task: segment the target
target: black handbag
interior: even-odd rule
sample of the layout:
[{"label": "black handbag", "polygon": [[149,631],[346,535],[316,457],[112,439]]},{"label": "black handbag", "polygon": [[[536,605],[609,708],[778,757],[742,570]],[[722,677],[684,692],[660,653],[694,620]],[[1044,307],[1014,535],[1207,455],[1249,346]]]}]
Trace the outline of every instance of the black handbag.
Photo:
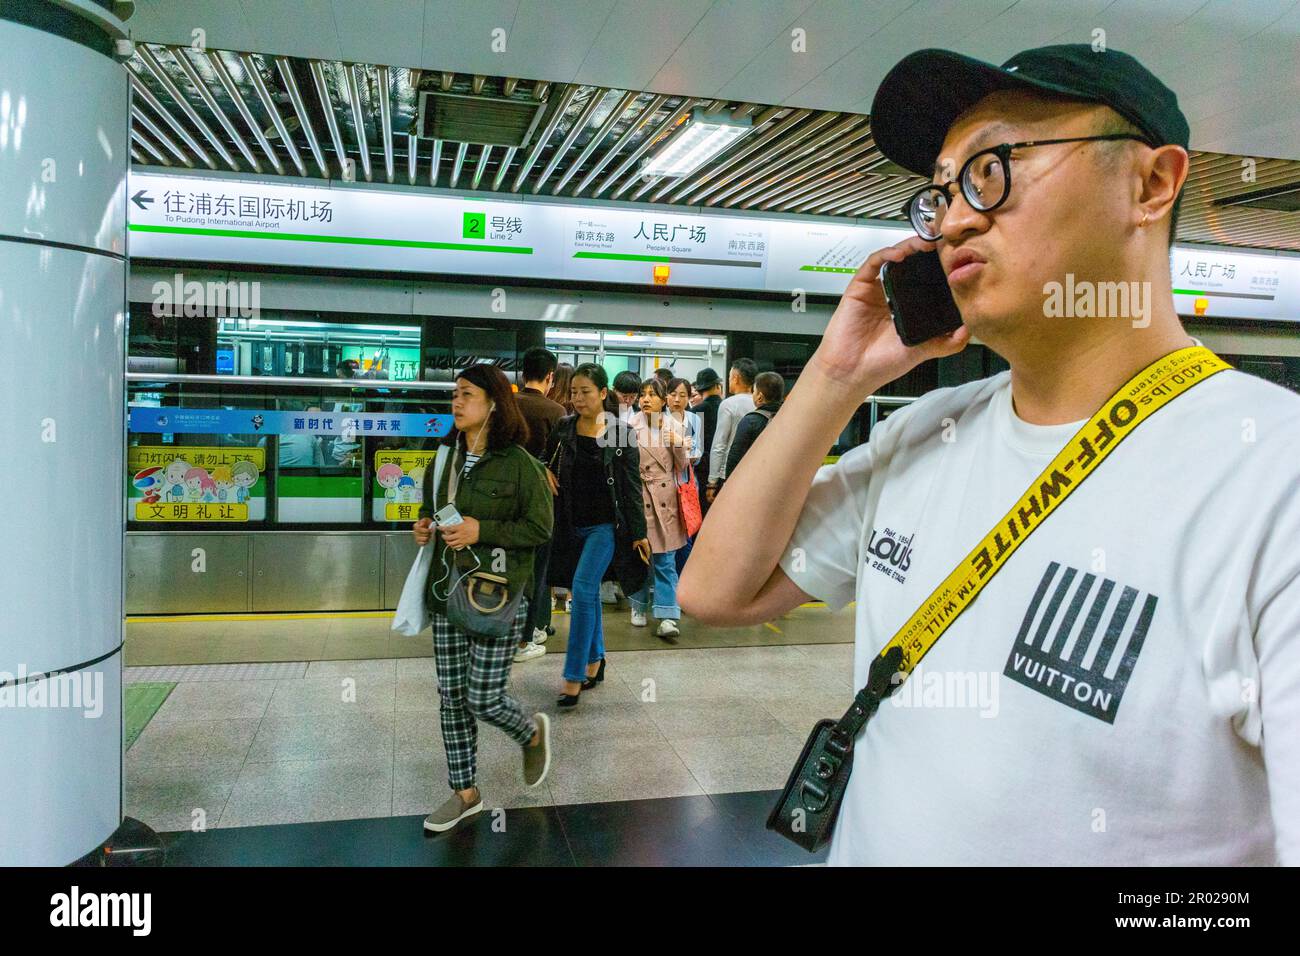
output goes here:
[{"label": "black handbag", "polygon": [[823,719],[815,725],[777,802],[767,820],[766,827],[781,834],[810,852],[817,852],[829,841],[852,770],[854,742],[857,734],[897,685],[895,677],[902,662],[902,648],[891,646],[871,663],[867,685],[858,692],[851,707],[839,720]]}]

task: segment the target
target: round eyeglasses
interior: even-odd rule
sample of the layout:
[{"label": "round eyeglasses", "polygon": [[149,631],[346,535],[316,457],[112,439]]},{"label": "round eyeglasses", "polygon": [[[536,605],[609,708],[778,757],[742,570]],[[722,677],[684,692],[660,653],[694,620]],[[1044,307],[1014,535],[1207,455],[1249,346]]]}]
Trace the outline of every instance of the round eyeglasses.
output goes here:
[{"label": "round eyeglasses", "polygon": [[1001,206],[1009,197],[1011,189],[1010,153],[1015,150],[1041,146],[1078,142],[1132,140],[1155,147],[1147,138],[1132,134],[1112,134],[999,144],[974,154],[965,162],[955,180],[923,186],[909,197],[902,210],[920,237],[928,241],[936,241],[941,237],[942,223],[951,202],[954,187],[960,185],[962,195],[972,208],[981,212],[989,212]]}]

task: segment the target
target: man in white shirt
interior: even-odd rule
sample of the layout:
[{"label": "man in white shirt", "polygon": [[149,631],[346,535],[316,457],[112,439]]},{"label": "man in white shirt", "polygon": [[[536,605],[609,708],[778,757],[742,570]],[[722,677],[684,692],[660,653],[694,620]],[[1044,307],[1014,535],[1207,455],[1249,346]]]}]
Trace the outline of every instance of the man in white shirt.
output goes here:
[{"label": "man in white shirt", "polygon": [[615,376],[612,385],[618,404],[618,416],[620,420],[626,423],[638,412],[638,403],[641,381],[635,372],[626,369]]},{"label": "man in white shirt", "polygon": [[[942,580],[969,554],[1107,399],[1137,372],[1193,343],[1174,310],[1168,252],[1188,163],[1188,128],[1173,93],[1130,56],[1073,44],[1025,51],[999,67],[946,51],[924,50],[905,57],[882,81],[871,112],[876,142],[886,157],[943,185],[909,207],[918,236],[872,254],[853,277],[798,385],[712,507],[678,589],[682,609],[708,624],[766,622],[816,596],[835,609],[856,599],[854,686],[863,687],[870,663]],[[834,864],[1238,865],[1300,862],[1300,459],[1300,396],[1230,368],[1202,380],[1143,422],[1035,529],[862,730],[828,859]],[[867,443],[820,470],[819,462],[864,397],[928,359],[957,353],[973,334],[1008,360],[1011,369],[990,378],[930,392],[877,426]],[[882,264],[936,248],[965,326],[909,349],[898,338],[878,278]],[[1068,275],[1076,282],[1128,281],[1147,291],[1146,306],[1127,315],[1060,318],[1046,302]]]},{"label": "man in white shirt", "polygon": [[712,502],[726,475],[727,456],[738,424],[745,415],[754,410],[753,389],[757,368],[753,360],[746,358],[736,359],[731,367],[728,380],[729,396],[719,405],[716,426],[710,453],[710,467],[706,493],[708,501]]}]

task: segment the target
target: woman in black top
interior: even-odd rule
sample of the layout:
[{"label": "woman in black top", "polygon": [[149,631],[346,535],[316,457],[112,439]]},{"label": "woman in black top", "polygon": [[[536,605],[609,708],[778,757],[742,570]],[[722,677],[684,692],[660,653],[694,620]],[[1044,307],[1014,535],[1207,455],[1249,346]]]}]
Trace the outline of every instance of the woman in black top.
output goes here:
[{"label": "woman in black top", "polygon": [[571,586],[572,602],[562,693],[557,702],[562,708],[576,705],[581,690],[595,687],[604,677],[604,649],[599,586],[611,563],[625,593],[636,593],[644,583],[650,552],[643,509],[636,435],[616,416],[605,411],[609,380],[602,366],[587,362],[574,370],[570,393],[576,414],[560,419],[551,433],[545,457],[557,497],[549,574],[553,586]]}]

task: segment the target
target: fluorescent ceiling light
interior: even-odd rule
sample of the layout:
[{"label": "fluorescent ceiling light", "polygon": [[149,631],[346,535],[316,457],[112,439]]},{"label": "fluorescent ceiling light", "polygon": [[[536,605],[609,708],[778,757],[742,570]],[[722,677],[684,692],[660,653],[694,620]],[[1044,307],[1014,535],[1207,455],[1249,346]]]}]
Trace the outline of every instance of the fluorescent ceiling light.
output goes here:
[{"label": "fluorescent ceiling light", "polygon": [[733,119],[729,114],[709,114],[697,109],[688,124],[671,136],[667,145],[642,166],[641,175],[646,176],[669,177],[685,177],[732,145],[752,128],[752,118],[746,117],[742,120]]}]

